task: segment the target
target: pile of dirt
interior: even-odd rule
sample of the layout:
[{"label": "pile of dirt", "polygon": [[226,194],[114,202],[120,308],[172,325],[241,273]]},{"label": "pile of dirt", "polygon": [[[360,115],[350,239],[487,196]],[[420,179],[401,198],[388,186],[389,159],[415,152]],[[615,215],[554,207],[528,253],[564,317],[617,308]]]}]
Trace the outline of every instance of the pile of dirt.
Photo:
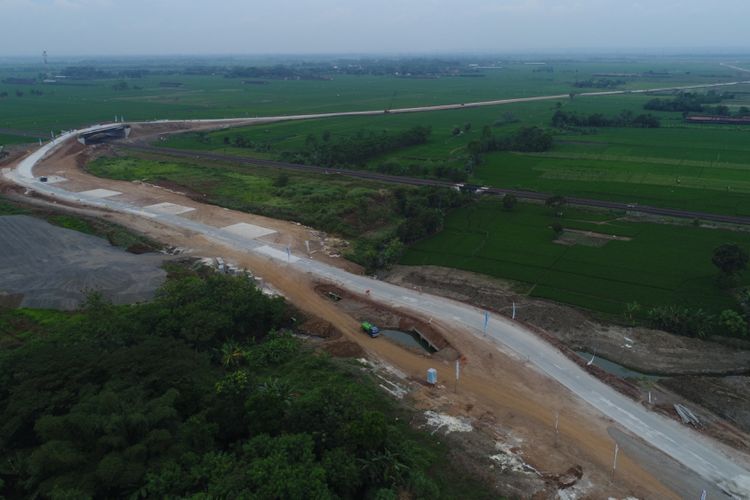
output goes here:
[{"label": "pile of dirt", "polygon": [[407,332],[416,332],[433,346],[438,351],[434,354],[443,359],[455,360],[460,355],[434,325],[398,310],[393,309],[378,303],[365,296],[358,296],[331,284],[320,284],[315,287],[316,292],[327,299],[336,301],[338,306],[360,321],[367,321],[375,324],[382,329],[392,329]]},{"label": "pile of dirt", "polygon": [[336,357],[355,358],[361,358],[367,355],[362,347],[355,343],[347,340],[339,340],[332,342],[327,342],[321,347],[331,355]]},{"label": "pile of dirt", "polygon": [[342,334],[334,325],[327,321],[316,318],[311,318],[300,325],[298,329],[301,333],[325,339],[335,340],[341,338]]}]

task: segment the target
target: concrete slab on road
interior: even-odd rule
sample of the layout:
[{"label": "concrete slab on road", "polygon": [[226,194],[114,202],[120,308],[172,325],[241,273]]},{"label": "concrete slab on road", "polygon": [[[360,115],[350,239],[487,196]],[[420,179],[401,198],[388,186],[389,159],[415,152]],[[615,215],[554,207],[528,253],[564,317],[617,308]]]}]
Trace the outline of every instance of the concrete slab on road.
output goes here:
[{"label": "concrete slab on road", "polygon": [[260,237],[276,233],[277,231],[256,225],[245,223],[238,223],[222,228],[222,229],[231,233],[245,238],[252,239],[260,238]]},{"label": "concrete slab on road", "polygon": [[162,202],[164,203],[160,203],[144,207],[145,209],[157,212],[164,214],[173,215],[179,215],[185,213],[190,212],[195,210],[195,208],[179,205],[167,202]]},{"label": "concrete slab on road", "polygon": [[78,194],[87,196],[95,198],[106,198],[116,196],[122,194],[121,192],[114,191],[106,189],[94,189],[90,190],[77,193]]}]

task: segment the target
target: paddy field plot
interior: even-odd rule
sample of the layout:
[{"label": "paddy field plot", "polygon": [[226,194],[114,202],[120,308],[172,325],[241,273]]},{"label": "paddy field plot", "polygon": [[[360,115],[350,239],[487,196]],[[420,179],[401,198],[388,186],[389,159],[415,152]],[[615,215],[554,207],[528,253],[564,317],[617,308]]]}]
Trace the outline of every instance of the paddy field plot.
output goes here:
[{"label": "paddy field plot", "polygon": [[[532,296],[551,299],[606,313],[621,314],[628,302],[637,302],[646,307],[673,304],[698,307],[714,312],[734,306],[734,299],[716,287],[717,270],[710,261],[714,247],[731,241],[750,249],[750,234],[682,225],[660,224],[622,220],[618,214],[567,209],[563,218],[552,217],[548,208],[531,204],[521,204],[512,212],[504,211],[498,201],[484,201],[472,207],[456,210],[447,217],[445,227],[441,233],[413,245],[404,255],[401,263],[408,265],[434,265],[457,268],[512,280],[518,283],[519,290]],[[565,229],[615,236],[604,244],[563,244],[553,241],[552,222],[560,222]],[[744,276],[743,283],[750,283],[750,278]]]}]

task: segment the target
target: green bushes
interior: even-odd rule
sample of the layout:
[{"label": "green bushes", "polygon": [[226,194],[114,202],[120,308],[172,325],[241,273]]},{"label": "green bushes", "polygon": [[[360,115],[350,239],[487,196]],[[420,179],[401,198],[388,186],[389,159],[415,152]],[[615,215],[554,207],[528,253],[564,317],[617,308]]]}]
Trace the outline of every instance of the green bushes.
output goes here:
[{"label": "green bushes", "polygon": [[199,496],[225,498],[365,498],[409,492],[434,498],[456,494],[437,490],[446,469],[437,462],[434,442],[427,442],[395,417],[396,411],[358,366],[349,366],[312,352],[281,328],[288,324],[289,311],[281,300],[264,297],[247,279],[213,275],[204,279],[188,277],[169,282],[153,303],[133,306],[113,306],[93,296],[82,312],[36,326],[44,334],[16,349],[0,351],[0,494],[10,497],[131,498],[167,498]]}]

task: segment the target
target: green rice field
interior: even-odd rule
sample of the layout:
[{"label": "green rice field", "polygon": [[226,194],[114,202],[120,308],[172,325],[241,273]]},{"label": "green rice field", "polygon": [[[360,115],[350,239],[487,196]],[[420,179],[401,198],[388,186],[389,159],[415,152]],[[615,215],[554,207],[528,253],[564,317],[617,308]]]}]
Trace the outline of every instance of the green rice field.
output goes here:
[{"label": "green rice field", "polygon": [[[567,209],[564,218],[554,218],[546,207],[533,204],[521,204],[512,212],[504,211],[497,201],[486,201],[450,213],[442,233],[411,246],[400,262],[406,265],[435,265],[467,270],[517,282],[519,291],[534,297],[550,299],[610,314],[622,314],[627,303],[637,302],[646,307],[671,304],[699,307],[712,312],[734,306],[734,299],[716,286],[717,271],[711,262],[712,250],[720,244],[731,242],[750,248],[750,233],[701,228],[688,225],[673,225],[622,221],[614,214]],[[550,225],[557,220],[567,230],[592,231],[600,237],[579,239],[577,244],[563,244],[554,241]],[[750,284],[750,277],[745,276],[743,283]]]}]

